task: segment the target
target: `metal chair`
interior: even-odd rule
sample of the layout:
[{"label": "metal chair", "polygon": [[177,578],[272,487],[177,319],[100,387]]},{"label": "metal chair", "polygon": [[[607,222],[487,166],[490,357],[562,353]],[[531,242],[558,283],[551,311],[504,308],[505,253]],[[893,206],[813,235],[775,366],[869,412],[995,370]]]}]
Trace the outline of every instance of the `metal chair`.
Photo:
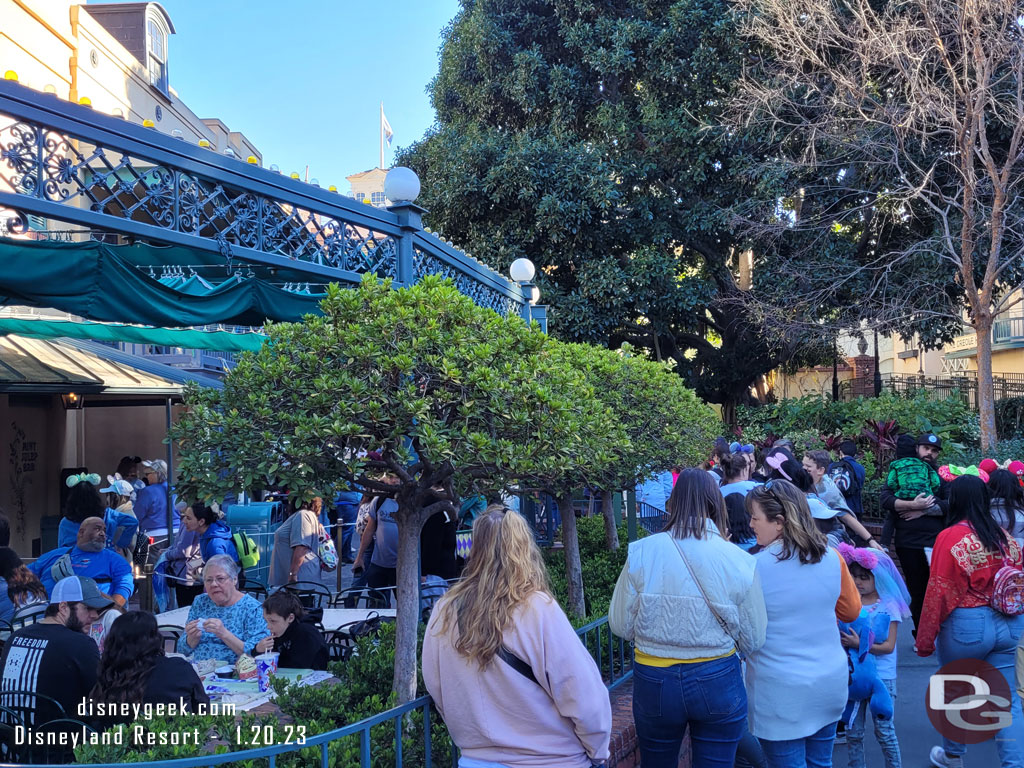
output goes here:
[{"label": "metal chair", "polygon": [[263,602],[269,594],[268,587],[264,584],[255,579],[251,579],[247,577],[244,586],[241,591],[254,597],[258,601]]},{"label": "metal chair", "polygon": [[27,726],[33,726],[38,723],[67,718],[67,714],[60,702],[50,696],[27,690],[16,689],[0,691],[0,710],[12,713]]},{"label": "metal chair", "polygon": [[[30,744],[21,747],[20,762],[28,764],[45,764],[70,763],[74,762],[74,748],[70,743],[63,745],[55,745],[47,744],[44,737],[42,745]],[[95,729],[88,724],[76,719],[66,717],[52,720],[34,728],[35,735],[66,732],[76,733],[95,732]]]},{"label": "metal chair", "polygon": [[164,653],[172,653],[176,652],[178,640],[186,633],[183,627],[175,625],[159,625],[158,630],[163,638]]},{"label": "metal chair", "polygon": [[356,608],[379,609],[388,607],[388,596],[379,590],[367,587],[356,587],[344,590],[338,593],[333,597],[330,607],[335,608]]},{"label": "metal chair", "polygon": [[282,588],[296,595],[305,608],[325,608],[331,605],[332,597],[331,592],[322,584],[309,581],[298,581],[285,584]]},{"label": "metal chair", "polygon": [[20,762],[21,747],[16,740],[16,727],[26,725],[21,717],[15,710],[5,707],[0,707],[0,758],[9,763]]},{"label": "metal chair", "polygon": [[12,632],[43,620],[47,606],[44,604],[33,604],[35,605],[26,606],[17,610],[11,620],[10,625]]}]

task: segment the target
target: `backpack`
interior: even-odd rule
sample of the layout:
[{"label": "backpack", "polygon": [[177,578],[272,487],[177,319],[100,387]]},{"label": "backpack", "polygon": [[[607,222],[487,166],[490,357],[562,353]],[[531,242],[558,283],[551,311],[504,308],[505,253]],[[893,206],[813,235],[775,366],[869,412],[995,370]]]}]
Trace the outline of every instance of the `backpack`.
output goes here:
[{"label": "backpack", "polygon": [[844,497],[851,495],[855,490],[855,477],[851,467],[845,460],[841,460],[830,465],[828,474],[838,488],[844,495]]},{"label": "backpack", "polygon": [[260,555],[257,543],[246,533],[241,531],[233,533],[231,539],[236,549],[240,563],[243,569],[258,566],[260,559]]},{"label": "backpack", "polygon": [[1006,564],[1004,559],[1004,565],[997,572],[994,578],[990,606],[995,610],[1007,616],[1016,616],[1024,614],[1024,570]]}]

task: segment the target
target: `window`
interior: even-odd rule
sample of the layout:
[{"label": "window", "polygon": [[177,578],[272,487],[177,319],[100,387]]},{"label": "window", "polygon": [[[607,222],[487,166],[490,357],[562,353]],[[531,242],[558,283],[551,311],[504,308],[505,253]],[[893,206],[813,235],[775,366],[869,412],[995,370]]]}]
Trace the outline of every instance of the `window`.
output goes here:
[{"label": "window", "polygon": [[150,18],[147,22],[147,39],[148,59],[147,63],[151,84],[166,95],[168,91],[167,64],[167,33],[159,22],[155,19]]},{"label": "window", "polygon": [[384,192],[372,192],[370,197],[372,205],[376,207],[381,207],[385,206],[386,202],[386,198]]}]

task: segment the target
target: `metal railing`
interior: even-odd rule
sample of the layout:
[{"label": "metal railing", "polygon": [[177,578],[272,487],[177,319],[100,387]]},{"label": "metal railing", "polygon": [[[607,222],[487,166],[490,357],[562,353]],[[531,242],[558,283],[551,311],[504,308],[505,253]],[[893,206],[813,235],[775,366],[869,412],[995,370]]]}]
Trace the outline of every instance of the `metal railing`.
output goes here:
[{"label": "metal railing", "polygon": [[[394,735],[391,745],[395,752],[394,767],[404,768],[408,737],[414,724],[410,723],[409,716],[416,712],[422,712],[422,728],[412,745],[417,752],[416,768],[430,768],[447,765],[457,768],[459,751],[455,744],[449,740],[447,754],[434,755],[431,720],[432,699],[428,696],[422,696],[412,701],[360,721],[313,736],[305,737],[303,744],[282,744],[254,749],[171,760],[131,763],[142,768],[202,768],[235,763],[251,765],[253,760],[267,760],[267,768],[276,768],[277,759],[282,755],[309,750],[304,756],[306,764],[313,764],[317,758],[321,767],[326,768],[331,764],[330,744],[356,736],[359,741],[359,768],[373,768],[374,746],[371,729],[391,723]],[[612,634],[606,616],[575,630],[595,660],[610,692],[631,678],[633,673],[633,647]],[[118,765],[114,763],[79,763],[97,768]],[[36,764],[37,768],[57,768],[57,765]],[[340,757],[336,757],[336,765],[341,766]],[[0,764],[4,768],[14,764]]]},{"label": "metal railing", "polygon": [[[978,386],[976,371],[966,371],[953,376],[940,376],[889,374],[882,374],[882,392],[911,394],[922,390],[932,393],[941,399],[956,398],[973,410],[978,410]],[[993,386],[995,399],[1024,396],[1024,374],[998,374],[993,376]],[[873,382],[871,378],[849,379],[840,383],[840,399],[847,400],[866,393],[869,397],[873,392]]]},{"label": "metal railing", "polygon": [[664,528],[666,521],[666,514],[664,510],[642,502],[637,502],[637,517],[638,523],[650,533],[658,533]]},{"label": "metal railing", "polygon": [[161,133],[5,80],[0,82],[0,217],[8,233],[31,235],[32,222],[41,218],[47,231],[55,229],[49,222],[59,222],[99,233],[188,247],[268,268],[278,268],[313,283],[357,283],[365,272],[393,278],[400,284],[410,284],[431,273],[451,277],[463,294],[503,315],[524,313],[524,290],[499,273],[422,229],[419,208],[410,204],[383,210]]}]

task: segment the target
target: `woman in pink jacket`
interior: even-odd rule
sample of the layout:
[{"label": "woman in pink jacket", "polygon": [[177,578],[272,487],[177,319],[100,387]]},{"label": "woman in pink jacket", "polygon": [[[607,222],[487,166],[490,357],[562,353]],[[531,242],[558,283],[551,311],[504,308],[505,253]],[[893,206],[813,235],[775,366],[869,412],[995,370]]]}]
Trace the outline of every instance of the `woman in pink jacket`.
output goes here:
[{"label": "woman in pink jacket", "polygon": [[608,759],[611,722],[610,700],[598,669],[549,590],[544,564],[529,527],[519,514],[493,504],[474,522],[472,549],[464,580],[454,586],[434,608],[424,639],[422,664],[424,682],[461,752],[459,768],[589,768]]}]

